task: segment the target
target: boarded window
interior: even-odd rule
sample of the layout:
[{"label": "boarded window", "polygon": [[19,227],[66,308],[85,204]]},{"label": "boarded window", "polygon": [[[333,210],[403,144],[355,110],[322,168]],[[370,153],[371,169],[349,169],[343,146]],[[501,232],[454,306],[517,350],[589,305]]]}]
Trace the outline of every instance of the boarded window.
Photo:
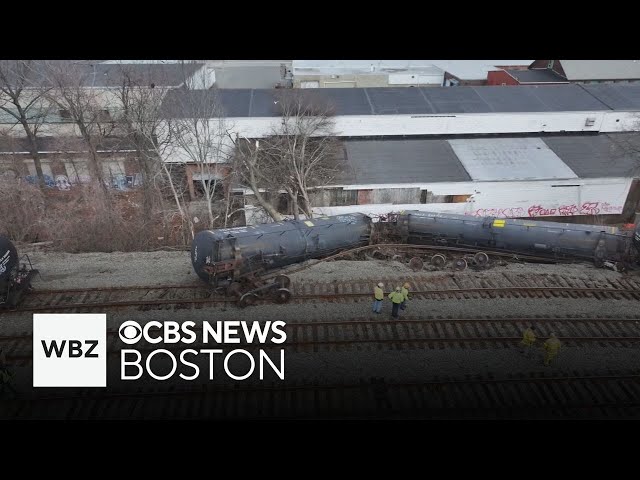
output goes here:
[{"label": "boarded window", "polygon": [[358,190],[331,189],[330,192],[329,206],[339,206],[358,205]]},{"label": "boarded window", "polygon": [[369,189],[364,189],[362,190],[358,190],[358,194],[357,203],[359,205],[373,204],[373,190]]},{"label": "boarded window", "polygon": [[470,198],[471,194],[457,195],[434,195],[433,193],[426,190],[421,191],[420,203],[424,204],[441,203],[464,203]]}]

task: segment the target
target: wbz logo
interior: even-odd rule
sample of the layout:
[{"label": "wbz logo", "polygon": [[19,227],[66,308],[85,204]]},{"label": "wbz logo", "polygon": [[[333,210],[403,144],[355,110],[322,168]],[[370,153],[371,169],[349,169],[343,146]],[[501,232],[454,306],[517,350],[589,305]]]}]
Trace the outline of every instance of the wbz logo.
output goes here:
[{"label": "wbz logo", "polygon": [[[98,353],[90,353],[95,349],[98,344],[98,340],[88,340],[83,343],[91,347],[83,354],[82,346],[83,342],[78,340],[68,340],[68,357],[73,358],[83,357],[90,358],[99,358]],[[49,346],[46,342],[47,341],[43,340],[41,342],[47,358],[50,358],[52,354],[60,358],[64,355],[65,347],[67,344],[67,340],[63,340],[59,346],[55,339],[51,341]]]},{"label": "wbz logo", "polygon": [[106,387],[106,314],[34,314],[33,325],[33,387]]}]

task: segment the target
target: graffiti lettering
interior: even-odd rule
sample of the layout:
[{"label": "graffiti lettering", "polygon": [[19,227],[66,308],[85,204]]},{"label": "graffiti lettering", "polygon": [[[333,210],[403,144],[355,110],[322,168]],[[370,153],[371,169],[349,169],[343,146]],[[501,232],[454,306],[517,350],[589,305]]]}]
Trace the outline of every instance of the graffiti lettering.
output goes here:
[{"label": "graffiti lettering", "polygon": [[469,216],[480,217],[491,216],[489,217],[508,218],[521,217],[526,216],[523,208],[517,207],[509,207],[505,208],[495,208],[487,209],[483,208],[470,212],[465,212],[465,215]]},{"label": "graffiti lettering", "polygon": [[531,217],[544,216],[548,216],[555,215],[557,210],[555,209],[546,209],[539,205],[534,205],[528,208],[528,216]]},{"label": "graffiti lettering", "polygon": [[623,207],[621,206],[613,206],[606,202],[605,202],[600,205],[600,207],[601,211],[605,213],[622,213]]},{"label": "graffiti lettering", "polygon": [[599,203],[597,202],[585,202],[582,206],[580,212],[583,215],[595,215],[599,214],[600,210],[598,207]]},{"label": "graffiti lettering", "polygon": [[593,215],[604,214],[617,214],[622,213],[623,206],[615,206],[605,202],[586,202],[579,206],[575,204],[558,206],[557,208],[546,208],[539,204],[531,205],[526,211],[522,208],[518,207],[496,208],[482,208],[469,212],[465,212],[466,216],[483,217],[487,216],[491,217],[506,218],[526,217],[555,216]]},{"label": "graffiti lettering", "polygon": [[559,215],[564,216],[570,216],[577,215],[578,211],[578,207],[574,204],[572,205],[564,205],[559,207],[558,210]]}]

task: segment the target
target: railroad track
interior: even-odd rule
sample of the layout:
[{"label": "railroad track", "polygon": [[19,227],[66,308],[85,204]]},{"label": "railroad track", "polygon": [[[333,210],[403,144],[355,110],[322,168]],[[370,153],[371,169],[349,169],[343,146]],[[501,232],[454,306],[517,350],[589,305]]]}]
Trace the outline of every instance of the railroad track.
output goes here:
[{"label": "railroad track", "polygon": [[[623,278],[594,281],[590,279],[567,276],[539,274],[520,275],[506,274],[499,276],[457,276],[452,274],[432,276],[410,275],[398,278],[380,278],[388,287],[408,282],[413,299],[457,298],[462,299],[500,298],[586,298],[640,300],[640,284],[633,279]],[[176,308],[201,308],[207,306],[235,305],[237,298],[220,295],[200,284],[186,285],[137,286],[33,291],[15,311],[22,312],[89,311],[125,308],[135,308],[142,310]],[[372,281],[316,282],[294,282],[290,288],[293,294],[292,303],[324,302],[347,303],[371,299]],[[267,304],[273,301],[268,297],[257,299],[257,303]]]},{"label": "railroad track", "polygon": [[640,418],[640,371],[624,371],[596,373],[575,371],[562,374],[526,375],[521,374],[498,378],[491,376],[471,378],[438,378],[412,383],[391,381],[380,378],[364,378],[352,384],[326,384],[312,380],[285,383],[278,385],[249,385],[242,383],[230,386],[204,385],[157,389],[144,388],[137,391],[79,390],[63,395],[21,396],[0,401],[0,419],[239,419],[308,418],[417,418],[454,419],[505,418],[517,419],[562,418]]},{"label": "railroad track", "polygon": [[[539,346],[553,331],[566,347],[577,346],[593,346],[634,347],[640,343],[640,317],[592,318],[570,316],[517,318],[509,317],[460,318],[406,316],[398,320],[366,317],[344,321],[318,321],[290,322],[286,324],[287,341],[283,345],[263,344],[239,344],[239,348],[284,349],[289,353],[311,352],[394,350],[459,348],[464,349],[512,348],[520,343],[524,329],[531,325],[535,325]],[[0,337],[0,343],[10,364],[17,366],[30,366],[32,361],[32,336],[29,331]],[[121,349],[126,347],[119,338],[117,329],[108,329],[107,334],[107,355],[119,357]],[[155,350],[159,347],[140,340],[135,348],[142,352]],[[163,348],[179,352],[188,345],[178,344],[165,344]],[[210,348],[210,344],[196,342],[187,346],[193,349]]]}]

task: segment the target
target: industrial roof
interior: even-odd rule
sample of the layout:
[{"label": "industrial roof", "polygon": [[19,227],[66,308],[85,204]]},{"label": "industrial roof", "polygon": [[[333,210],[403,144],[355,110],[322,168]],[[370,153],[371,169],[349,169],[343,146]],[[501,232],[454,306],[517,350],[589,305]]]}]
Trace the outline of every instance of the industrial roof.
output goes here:
[{"label": "industrial roof", "polygon": [[603,135],[582,135],[506,138],[462,139],[449,140],[420,138],[372,140],[349,139],[344,141],[348,170],[334,183],[351,185],[400,184],[482,181],[519,181],[549,179],[629,177],[638,174],[633,149],[640,149],[640,140],[632,134],[622,134]]},{"label": "industrial roof", "polygon": [[460,161],[473,180],[478,181],[561,179],[577,178],[576,174],[539,138],[486,138],[484,139],[466,139],[450,140],[449,143]]},{"label": "industrial roof", "polygon": [[278,83],[283,81],[281,73],[281,69],[279,65],[266,65],[250,66],[244,65],[240,66],[232,65],[223,65],[215,68],[216,78],[216,86],[219,88],[272,88]]},{"label": "industrial roof", "polygon": [[[509,112],[550,112],[640,109],[640,85],[607,84],[598,86],[569,84],[559,85],[429,87],[334,88],[306,89],[296,90],[331,105],[337,115],[371,115],[404,114],[414,115]],[[271,117],[280,115],[277,105],[278,97],[290,91],[279,89],[222,89],[217,93],[227,117]],[[165,103],[165,115],[188,115],[190,110],[180,109],[176,110],[175,106],[194,96],[201,95],[196,91],[176,90],[168,92]],[[611,105],[602,99],[616,99]]]},{"label": "industrial roof", "polygon": [[569,83],[566,79],[560,76],[553,71],[548,69],[522,70],[515,70],[507,69],[506,72],[513,77],[520,83],[552,83],[550,82],[559,83]]},{"label": "industrial roof", "polygon": [[640,172],[640,165],[636,152],[640,152],[640,139],[637,134],[620,133],[611,135],[564,136],[544,137],[545,142],[580,178],[609,177],[636,177]]},{"label": "industrial roof", "polygon": [[349,140],[344,142],[347,162],[350,171],[335,183],[358,184],[415,183],[470,181],[471,179],[446,140],[412,139],[390,139],[388,140]]},{"label": "industrial roof", "polygon": [[[153,84],[159,86],[176,87],[181,85],[197,71],[202,68],[205,64],[192,62],[176,64],[146,63],[129,63],[125,64],[109,63],[89,63],[89,61],[56,61],[29,60],[30,76],[29,80],[35,85],[43,83],[51,83],[49,77],[51,68],[56,69],[65,74],[69,74],[69,78],[61,78],[61,82],[72,82],[71,86],[81,84],[86,87],[118,87],[122,85],[125,72],[129,76],[134,85],[147,86]],[[1,61],[6,63],[11,73],[15,68],[11,61]]]},{"label": "industrial roof", "polygon": [[85,75],[85,85],[91,85],[97,87],[116,87],[122,85],[123,74],[129,74],[137,85],[149,85],[153,83],[158,86],[180,86],[198,70],[205,66],[200,63],[147,64],[114,64],[100,63],[95,66],[95,82],[92,68],[87,68]]},{"label": "industrial roof", "polygon": [[640,79],[640,60],[560,60],[563,69],[567,79],[571,81],[578,80],[604,80],[627,79]]},{"label": "industrial roof", "polygon": [[591,84],[582,86],[585,90],[601,101],[605,105],[613,110],[636,110],[640,109],[640,84]]}]

